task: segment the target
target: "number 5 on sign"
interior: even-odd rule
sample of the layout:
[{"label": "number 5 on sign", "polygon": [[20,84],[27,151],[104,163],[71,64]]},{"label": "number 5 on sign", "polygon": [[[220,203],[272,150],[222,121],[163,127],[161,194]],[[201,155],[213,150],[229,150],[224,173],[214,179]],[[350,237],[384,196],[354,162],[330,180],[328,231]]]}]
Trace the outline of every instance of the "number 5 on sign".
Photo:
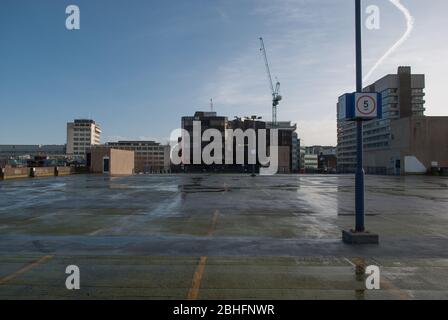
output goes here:
[{"label": "number 5 on sign", "polygon": [[355,93],[355,109],[354,115],[356,119],[366,119],[366,120],[370,119],[381,118],[381,95],[377,93]]},{"label": "number 5 on sign", "polygon": [[339,101],[337,105],[337,110],[338,120],[349,121],[364,120],[366,121],[374,119],[382,119],[382,97],[380,93],[348,93],[339,97]]}]

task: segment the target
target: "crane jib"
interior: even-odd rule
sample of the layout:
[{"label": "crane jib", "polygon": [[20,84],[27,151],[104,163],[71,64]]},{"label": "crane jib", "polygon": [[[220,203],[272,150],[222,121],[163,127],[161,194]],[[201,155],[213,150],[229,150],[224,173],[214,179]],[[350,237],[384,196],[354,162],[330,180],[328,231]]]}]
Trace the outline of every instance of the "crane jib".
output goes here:
[{"label": "crane jib", "polygon": [[280,82],[277,81],[275,88],[273,82],[266,51],[263,38],[259,37],[261,46],[260,51],[261,51],[263,55],[269,83],[272,95],[272,123],[275,128],[277,124],[277,107],[282,99],[282,96],[279,94],[280,90]]}]

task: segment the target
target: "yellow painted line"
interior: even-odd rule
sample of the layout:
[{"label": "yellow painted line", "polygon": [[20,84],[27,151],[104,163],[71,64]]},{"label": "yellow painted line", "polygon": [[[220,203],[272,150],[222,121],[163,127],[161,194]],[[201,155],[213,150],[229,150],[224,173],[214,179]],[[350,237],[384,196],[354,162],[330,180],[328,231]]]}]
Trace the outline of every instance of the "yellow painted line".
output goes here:
[{"label": "yellow painted line", "polygon": [[411,298],[407,293],[401,290],[390,282],[387,278],[383,277],[381,277],[380,283],[382,288],[386,289],[389,292],[396,297],[401,300],[410,300]]},{"label": "yellow painted line", "polygon": [[47,255],[25,266],[13,273],[5,277],[0,279],[0,285],[6,283],[23,274],[35,267],[39,266],[40,264],[44,263],[53,258],[53,256],[49,255]]},{"label": "yellow painted line", "polygon": [[199,291],[201,284],[202,277],[204,272],[207,259],[207,257],[202,256],[204,257],[200,257],[199,262],[194,275],[193,278],[192,285],[188,293],[187,298],[189,300],[196,300],[198,297]]},{"label": "yellow painted line", "polygon": [[[384,289],[390,293],[394,296],[401,300],[410,300],[411,298],[407,293],[397,287],[390,281],[385,277],[381,275],[380,276],[380,285],[381,289]],[[362,267],[364,268],[368,266],[363,258],[354,258],[350,260],[346,258],[344,259],[349,262],[352,266],[356,268],[358,267]]]},{"label": "yellow painted line", "polygon": [[[195,271],[193,278],[191,287],[188,293],[187,298],[189,300],[196,300],[198,297],[202,279],[206,264],[207,260],[207,256],[203,256],[199,258],[199,262]],[[219,210],[215,210],[214,213],[211,225],[210,226],[207,233],[207,236],[212,236],[216,226],[217,221],[219,214]]]}]

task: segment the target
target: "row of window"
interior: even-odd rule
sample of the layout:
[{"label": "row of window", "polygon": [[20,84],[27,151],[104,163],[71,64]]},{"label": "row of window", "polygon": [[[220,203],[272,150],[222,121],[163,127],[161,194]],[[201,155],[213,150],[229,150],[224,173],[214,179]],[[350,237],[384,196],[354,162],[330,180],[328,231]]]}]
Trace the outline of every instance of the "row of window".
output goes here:
[{"label": "row of window", "polygon": [[388,140],[390,138],[390,134],[385,134],[383,135],[379,135],[371,137],[368,137],[363,139],[364,143],[369,142],[383,140]]},{"label": "row of window", "polygon": [[390,132],[389,127],[380,127],[378,128],[369,130],[365,130],[363,134],[365,136],[369,136],[374,135],[385,132]]},{"label": "row of window", "polygon": [[366,144],[363,146],[367,149],[380,148],[389,147],[389,142],[387,141],[383,142],[382,142],[367,144]]},{"label": "row of window", "polygon": [[87,132],[91,132],[91,129],[89,128],[74,128],[74,133]]}]

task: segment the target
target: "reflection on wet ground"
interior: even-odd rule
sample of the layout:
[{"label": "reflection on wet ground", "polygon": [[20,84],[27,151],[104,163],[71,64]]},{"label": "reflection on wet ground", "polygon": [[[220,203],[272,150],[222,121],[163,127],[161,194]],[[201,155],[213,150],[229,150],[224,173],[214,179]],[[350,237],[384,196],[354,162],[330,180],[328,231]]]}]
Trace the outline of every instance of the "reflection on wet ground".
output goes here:
[{"label": "reflection on wet ground", "polygon": [[[341,230],[353,226],[354,182],[352,176],[296,176],[286,175],[253,178],[241,175],[183,175],[115,177],[81,175],[44,179],[32,179],[0,182],[0,297],[32,298],[46,290],[48,297],[69,298],[63,286],[58,283],[66,274],[59,274],[58,267],[69,261],[80,264],[90,272],[86,291],[77,293],[72,297],[105,298],[119,297],[140,298],[185,298],[191,290],[191,277],[196,273],[198,260],[205,264],[199,298],[376,298],[405,298],[448,297],[448,199],[448,179],[439,177],[392,177],[368,176],[366,180],[366,220],[367,228],[380,234],[380,246],[352,247],[341,244]],[[382,267],[386,289],[375,292],[360,290],[352,259],[365,259]],[[12,278],[10,276],[31,262],[33,268]],[[134,277],[142,276],[147,270],[155,273],[143,276],[142,289]],[[33,262],[48,255],[52,256],[38,263]]]}]

